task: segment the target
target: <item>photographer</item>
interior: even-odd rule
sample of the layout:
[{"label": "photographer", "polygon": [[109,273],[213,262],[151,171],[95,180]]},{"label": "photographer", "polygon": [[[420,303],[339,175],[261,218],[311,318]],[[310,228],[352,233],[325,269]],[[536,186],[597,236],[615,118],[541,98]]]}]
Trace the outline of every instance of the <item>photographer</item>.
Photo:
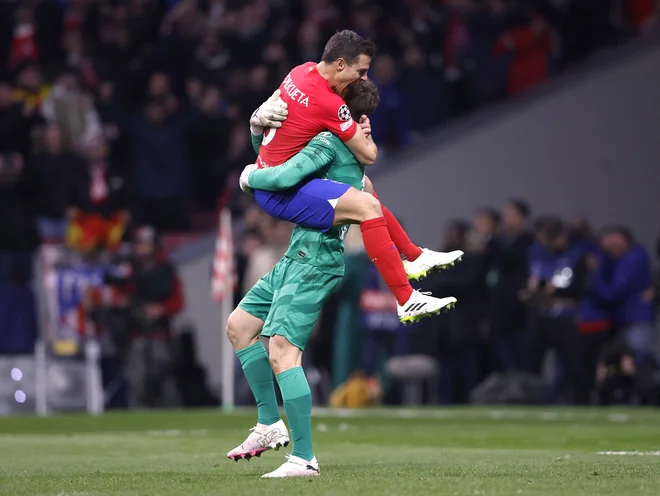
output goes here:
[{"label": "photographer", "polygon": [[137,229],[134,235],[131,256],[126,259],[118,259],[108,272],[106,278],[107,288],[113,296],[104,302],[100,293],[93,300],[90,313],[93,321],[107,333],[110,341],[117,351],[117,370],[124,362],[131,381],[137,404],[152,407],[163,401],[170,403],[175,401],[163,399],[170,393],[165,391],[165,384],[173,379],[171,344],[172,336],[171,319],[184,308],[182,285],[174,267],[160,250],[157,234],[153,228],[147,226]]},{"label": "photographer", "polygon": [[[576,325],[580,301],[583,295],[588,271],[586,264],[584,251],[579,247],[570,247],[566,229],[560,219],[547,219],[541,227],[538,238],[543,249],[530,251],[531,274],[526,290],[522,292],[521,297],[531,308],[531,332],[529,348],[529,371],[540,375],[545,355],[548,350],[553,348],[557,351],[559,371],[564,371],[577,399],[584,395],[577,354],[579,333]],[[553,396],[558,396],[561,380],[555,382]],[[559,372],[558,377],[564,375]]]}]

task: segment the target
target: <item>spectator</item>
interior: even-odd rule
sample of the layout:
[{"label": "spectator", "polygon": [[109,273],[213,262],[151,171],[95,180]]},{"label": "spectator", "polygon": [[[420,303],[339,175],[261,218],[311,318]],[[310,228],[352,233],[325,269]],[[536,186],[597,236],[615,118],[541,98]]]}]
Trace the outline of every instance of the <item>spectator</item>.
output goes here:
[{"label": "spectator", "polygon": [[371,117],[373,139],[382,146],[387,147],[405,146],[411,144],[410,130],[406,118],[407,110],[397,81],[396,64],[392,56],[384,54],[378,56],[373,64],[373,78],[380,90],[380,104]]},{"label": "spectator", "polygon": [[77,74],[69,69],[65,69],[58,77],[50,93],[43,103],[41,110],[43,116],[48,124],[57,124],[64,136],[65,142],[75,150],[82,151],[100,138],[102,131],[99,117],[94,106],[90,95],[85,94],[80,87]]},{"label": "spectator", "polygon": [[540,14],[525,6],[509,15],[509,27],[499,38],[494,49],[496,56],[505,57],[509,63],[507,89],[510,95],[515,95],[543,81],[547,80],[550,74],[551,42],[551,34],[547,22]]},{"label": "spectator", "polygon": [[203,37],[194,54],[194,60],[191,72],[193,76],[200,78],[204,82],[212,84],[220,84],[225,83],[226,71],[230,66],[232,59],[230,52],[222,45],[218,33],[214,31],[208,31]]},{"label": "spectator", "polygon": [[198,0],[179,0],[166,14],[161,25],[160,32],[162,36],[168,36],[172,35],[184,42],[199,37],[203,30],[206,23],[206,19],[200,9]]},{"label": "spectator", "polygon": [[599,248],[599,244],[597,239],[588,220],[583,217],[577,217],[571,224],[569,228],[569,238],[572,246],[579,246],[586,254],[593,254],[597,252]]},{"label": "spectator", "polygon": [[583,386],[584,382],[578,360],[578,332],[576,325],[578,314],[578,305],[584,296],[587,274],[587,267],[584,253],[580,246],[571,247],[565,227],[560,219],[549,219],[541,228],[543,232],[541,237],[543,250],[535,250],[530,258],[529,264],[537,266],[531,272],[524,298],[530,306],[531,329],[528,366],[530,371],[540,375],[547,350],[553,349],[557,351],[557,369],[567,372],[556,376],[552,400],[557,401],[563,385],[562,380],[565,376],[569,381],[574,398],[579,398],[581,402],[586,402],[586,393]]},{"label": "spectator", "polygon": [[46,84],[42,71],[36,64],[30,63],[20,65],[16,72],[14,95],[16,100],[23,103],[30,109],[34,108],[40,111],[44,102],[50,93],[50,86]]},{"label": "spectator", "polygon": [[593,275],[590,290],[592,296],[601,304],[609,307],[613,320],[618,327],[618,338],[635,353],[635,361],[640,363],[649,355],[654,356],[655,338],[653,296],[653,284],[650,259],[645,248],[635,242],[629,230],[622,227],[615,227],[606,231],[602,238],[604,256],[600,259]]},{"label": "spectator", "polygon": [[626,0],[624,3],[624,14],[626,22],[637,30],[643,33],[648,31],[655,25],[657,25],[658,17],[660,8],[656,0]]},{"label": "spectator", "polygon": [[487,207],[483,207],[477,211],[473,224],[473,234],[478,245],[489,255],[489,259],[491,258],[495,249],[495,245],[500,227],[501,217],[495,208]]},{"label": "spectator", "polygon": [[470,225],[461,221],[454,221],[446,232],[442,251],[463,250],[465,254],[462,262],[449,270],[430,276],[424,286],[435,294],[452,294],[462,303],[449,313],[422,325],[439,334],[440,386],[439,396],[441,404],[468,403],[471,391],[477,384],[479,373],[479,345],[486,293],[483,284],[486,267],[484,254],[474,250],[475,247],[470,245]]},{"label": "spectator", "polygon": [[74,169],[68,189],[67,202],[67,215],[69,222],[67,237],[67,245],[84,253],[89,253],[99,249],[116,250],[127,228],[128,216],[125,179],[116,166],[109,159],[109,150],[107,144],[99,140],[89,151],[87,161]]},{"label": "spectator", "polygon": [[32,129],[39,119],[34,105],[18,100],[14,96],[10,82],[6,80],[0,80],[0,152],[13,151],[17,151],[24,156],[28,156],[30,149],[30,135]]},{"label": "spectator", "polygon": [[590,403],[597,384],[597,372],[598,364],[605,346],[610,342],[613,330],[613,319],[611,314],[608,310],[609,305],[598,300],[595,296],[594,292],[589,290],[589,285],[594,276],[593,275],[599,264],[598,260],[603,258],[602,252],[587,253],[585,258],[588,269],[591,273],[588,277],[584,295],[580,305],[580,312],[578,324],[580,334],[579,341],[579,354],[584,397],[577,399],[583,402]]},{"label": "spectator", "polygon": [[396,308],[396,300],[390,292],[373,264],[370,264],[364,276],[364,285],[360,297],[359,306],[363,332],[362,353],[362,364],[367,377],[378,377],[383,357],[391,357],[395,351],[396,338],[397,332],[401,327]]},{"label": "spectator", "polygon": [[229,138],[229,147],[224,163],[221,168],[226,176],[224,177],[229,177],[232,172],[238,174],[242,171],[246,164],[252,163],[255,159],[255,155],[250,138],[249,129],[242,122],[238,122],[232,128]]},{"label": "spectator", "polygon": [[23,159],[19,153],[0,153],[0,281],[4,284],[26,284],[31,281],[32,267],[32,254],[38,243],[35,221],[29,199],[32,192],[27,178]]},{"label": "spectator", "polygon": [[188,134],[198,122],[198,112],[193,108],[189,108],[177,114],[167,115],[167,100],[157,99],[148,101],[142,115],[134,116],[126,114],[116,103],[111,101],[112,86],[104,86],[103,96],[108,114],[117,124],[122,132],[133,140],[132,154],[135,171],[135,202],[134,213],[137,224],[148,224],[162,230],[183,231],[190,229],[190,192]]},{"label": "spectator", "polygon": [[265,65],[257,65],[249,71],[248,80],[248,91],[243,94],[240,103],[241,115],[251,115],[254,110],[272,94],[272,87],[270,83],[268,67]]},{"label": "spectator", "polygon": [[[414,45],[407,48],[404,54],[401,78],[401,94],[405,104],[406,117],[410,123],[411,130],[421,133],[441,124],[449,117],[447,92],[442,80],[429,70],[425,54],[419,46]],[[435,95],[430,100],[426,95]]]},{"label": "spectator", "polygon": [[522,370],[525,362],[524,339],[524,329],[526,321],[525,309],[518,298],[519,291],[525,288],[527,279],[527,254],[533,238],[526,229],[530,211],[525,201],[513,199],[505,208],[503,214],[503,228],[494,245],[494,263],[492,271],[493,285],[490,292],[490,324],[496,352],[501,370],[509,372]]},{"label": "spectator", "polygon": [[491,207],[482,207],[477,212],[474,219],[469,242],[473,251],[483,257],[484,270],[481,281],[476,285],[483,291],[483,307],[479,309],[480,327],[482,338],[480,342],[480,381],[488,377],[492,371],[498,369],[498,361],[493,352],[493,338],[489,319],[490,315],[490,297],[497,280],[496,258],[497,254],[497,237],[500,227],[501,217],[498,211]]},{"label": "spectator", "polygon": [[156,71],[150,75],[147,82],[146,95],[146,101],[161,100],[165,105],[167,114],[176,114],[179,109],[179,103],[173,91],[171,80],[167,73],[160,71]]},{"label": "spectator", "polygon": [[9,63],[10,67],[15,67],[24,62],[36,62],[39,58],[39,46],[37,42],[37,32],[36,25],[34,21],[34,12],[28,5],[19,5],[14,12],[14,24]]},{"label": "spectator", "polygon": [[231,116],[238,114],[238,109],[235,105],[231,106],[223,97],[221,90],[214,86],[208,86],[205,91],[200,103],[201,116],[199,122],[191,136],[190,148],[191,156],[192,190],[197,206],[210,210],[214,209],[219,195],[226,183],[229,171],[222,166],[229,143],[229,138],[232,124]]},{"label": "spectator", "polygon": [[[152,407],[166,401],[167,391],[165,384],[173,379],[171,347],[172,331],[172,320],[184,307],[183,287],[175,268],[167,259],[161,249],[156,231],[148,226],[140,226],[134,233],[130,260],[119,259],[106,276],[107,288],[115,295],[110,301],[104,301],[100,290],[89,292],[85,303],[86,309],[105,335],[110,334],[116,348],[120,353],[119,357],[108,356],[105,361],[106,371],[116,373],[121,364],[127,362],[127,371],[130,375],[133,392],[137,404]],[[114,318],[107,317],[114,314]]]},{"label": "spectator", "polygon": [[84,166],[79,159],[67,150],[63,134],[60,128],[55,124],[51,124],[46,129],[44,136],[44,151],[35,157],[34,162],[35,192],[35,211],[37,215],[37,224],[41,240],[63,240],[66,232],[66,213],[67,197],[71,180]]},{"label": "spectator", "polygon": [[250,255],[245,272],[243,284],[244,294],[257,282],[257,280],[274,267],[278,260],[283,256],[287,249],[291,233],[291,224],[269,218],[264,218],[261,222],[264,244],[258,248]]},{"label": "spectator", "polygon": [[499,99],[505,95],[507,62],[500,57],[493,56],[493,48],[496,44],[498,39],[505,29],[506,17],[506,8],[502,0],[489,0],[478,5],[474,5],[466,12],[470,41],[469,51],[466,55],[466,68],[469,72],[470,96],[469,104],[482,105]]},{"label": "spectator", "polygon": [[310,61],[317,61],[321,59],[323,48],[323,44],[324,40],[321,39],[321,32],[316,24],[310,21],[302,23],[298,31],[298,42],[296,46],[298,52],[296,58],[298,63],[302,63]]},{"label": "spectator", "polygon": [[444,75],[450,95],[452,115],[459,116],[470,110],[472,104],[469,92],[469,81],[465,69],[467,57],[471,49],[471,35],[467,23],[467,12],[472,8],[471,3],[459,0],[452,2],[454,8],[447,13],[447,19],[445,25],[443,59]]}]

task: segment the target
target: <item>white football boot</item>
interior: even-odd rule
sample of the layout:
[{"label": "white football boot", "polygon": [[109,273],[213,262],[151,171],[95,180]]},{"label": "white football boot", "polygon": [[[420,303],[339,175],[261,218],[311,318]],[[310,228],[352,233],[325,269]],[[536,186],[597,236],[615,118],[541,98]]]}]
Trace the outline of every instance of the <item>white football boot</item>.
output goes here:
[{"label": "white football boot", "polygon": [[447,252],[439,252],[423,248],[422,253],[416,260],[412,261],[403,260],[403,264],[409,280],[417,281],[427,276],[429,273],[447,268],[456,264],[456,262],[460,261],[465,252],[458,250]]},{"label": "white football boot", "polygon": [[287,455],[287,461],[275,470],[262,476],[262,478],[274,478],[295,477],[320,476],[319,464],[315,456],[311,461],[307,461],[299,457]]},{"label": "white football boot", "polygon": [[239,446],[228,452],[227,458],[237,462],[241,459],[245,459],[249,461],[252,457],[260,457],[262,453],[271,449],[279,450],[279,448],[288,446],[290,440],[287,428],[282,419],[272,425],[257,424],[254,428],[250,429],[252,431],[245,441]]},{"label": "white football boot", "polygon": [[397,305],[397,311],[400,321],[405,325],[418,321],[422,318],[448,311],[454,307],[457,300],[453,297],[438,298],[430,296],[430,293],[414,290],[407,302],[403,305]]}]

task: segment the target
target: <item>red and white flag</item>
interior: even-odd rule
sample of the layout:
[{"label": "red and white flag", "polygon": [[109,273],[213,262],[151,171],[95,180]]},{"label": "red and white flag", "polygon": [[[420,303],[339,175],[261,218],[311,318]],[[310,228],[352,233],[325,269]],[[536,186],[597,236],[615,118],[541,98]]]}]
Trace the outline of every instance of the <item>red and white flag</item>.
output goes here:
[{"label": "red and white flag", "polygon": [[219,228],[216,242],[211,283],[211,294],[213,298],[217,303],[221,303],[228,296],[232,295],[237,283],[237,278],[234,254],[234,246],[231,215],[229,209],[225,208],[220,212]]}]

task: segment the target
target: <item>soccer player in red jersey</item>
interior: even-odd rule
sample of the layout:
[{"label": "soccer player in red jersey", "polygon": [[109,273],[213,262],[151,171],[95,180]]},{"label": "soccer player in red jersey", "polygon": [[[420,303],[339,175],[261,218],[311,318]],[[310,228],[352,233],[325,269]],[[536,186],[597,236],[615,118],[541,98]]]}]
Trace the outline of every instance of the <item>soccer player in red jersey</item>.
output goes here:
[{"label": "soccer player in red jersey", "polygon": [[[320,64],[305,64],[294,69],[279,88],[289,112],[275,122],[269,122],[270,113],[279,111],[265,103],[251,117],[252,134],[263,135],[265,127],[270,127],[263,139],[258,160],[258,167],[279,166],[301,151],[313,137],[327,129],[336,133],[361,163],[370,165],[375,160],[377,149],[370,136],[368,119],[360,119],[361,125],[353,120],[347,106],[339,96],[353,83],[365,78],[373,51],[373,45],[349,31],[343,31],[330,38]],[[323,198],[323,202],[332,205],[334,215],[329,216],[331,222],[360,223],[366,250],[402,306],[406,304],[405,314],[418,317],[425,313],[417,311],[426,307],[436,311],[445,305],[412,289],[398,251],[410,261],[432,258],[432,269],[442,266],[430,251],[421,249],[412,243],[394,217],[371,195],[345,186],[337,196]],[[295,386],[278,381],[285,404],[296,405],[297,431],[292,431],[293,440],[311,437],[311,396],[307,382],[301,370],[301,351],[281,336],[275,335],[269,344],[270,356],[257,338],[265,322],[238,307],[233,313],[227,325],[227,334],[247,341],[232,340],[251,388],[260,407],[276,404],[272,371],[276,369],[294,373]],[[275,449],[289,442],[286,426],[273,414],[260,420],[246,440],[227,454],[233,460],[251,457],[270,449]],[[267,476],[274,477],[318,474],[318,465],[315,460],[292,457],[281,468]],[[267,198],[269,192],[257,191],[260,199]],[[292,118],[299,122],[287,131]],[[416,267],[430,268],[425,261]],[[292,472],[286,467],[297,464]],[[314,95],[320,95],[319,102]]]},{"label": "soccer player in red jersey", "polygon": [[[327,43],[320,63],[309,62],[294,68],[280,85],[279,91],[285,115],[278,117],[272,114],[278,112],[275,95],[255,112],[251,119],[251,130],[254,135],[265,133],[258,153],[257,166],[261,168],[281,165],[303,149],[312,138],[322,131],[328,130],[340,138],[362,165],[372,165],[378,150],[370,135],[368,119],[364,116],[361,125],[354,121],[346,104],[340,95],[344,95],[351,84],[366,77],[375,49],[373,43],[346,29],[333,35]],[[435,313],[443,305],[439,299],[414,291],[409,281],[423,277],[431,270],[448,266],[457,261],[463,253],[456,252],[448,254],[420,248],[412,243],[394,216],[374,196],[346,186],[345,190],[334,193],[328,191],[322,199],[328,201],[326,205],[334,210],[334,225],[360,223],[365,249],[396,298],[401,321],[414,319]],[[278,203],[280,195],[273,192],[257,191],[254,198],[265,211],[275,217],[312,228],[292,215],[287,215]],[[277,117],[280,127],[265,127],[267,117]],[[402,265],[400,255],[405,255],[406,261]]]},{"label": "soccer player in red jersey", "polygon": [[362,130],[352,118],[349,110],[342,97],[349,85],[359,79],[366,79],[371,60],[375,54],[375,44],[351,31],[341,31],[328,40],[321,63],[308,62],[292,69],[280,86],[280,96],[287,107],[288,113],[286,122],[278,129],[266,129],[257,163],[261,167],[280,165],[300,151],[319,133],[326,130],[332,132],[340,138],[363,165],[371,165],[376,161],[377,148],[372,139],[364,134]]}]

